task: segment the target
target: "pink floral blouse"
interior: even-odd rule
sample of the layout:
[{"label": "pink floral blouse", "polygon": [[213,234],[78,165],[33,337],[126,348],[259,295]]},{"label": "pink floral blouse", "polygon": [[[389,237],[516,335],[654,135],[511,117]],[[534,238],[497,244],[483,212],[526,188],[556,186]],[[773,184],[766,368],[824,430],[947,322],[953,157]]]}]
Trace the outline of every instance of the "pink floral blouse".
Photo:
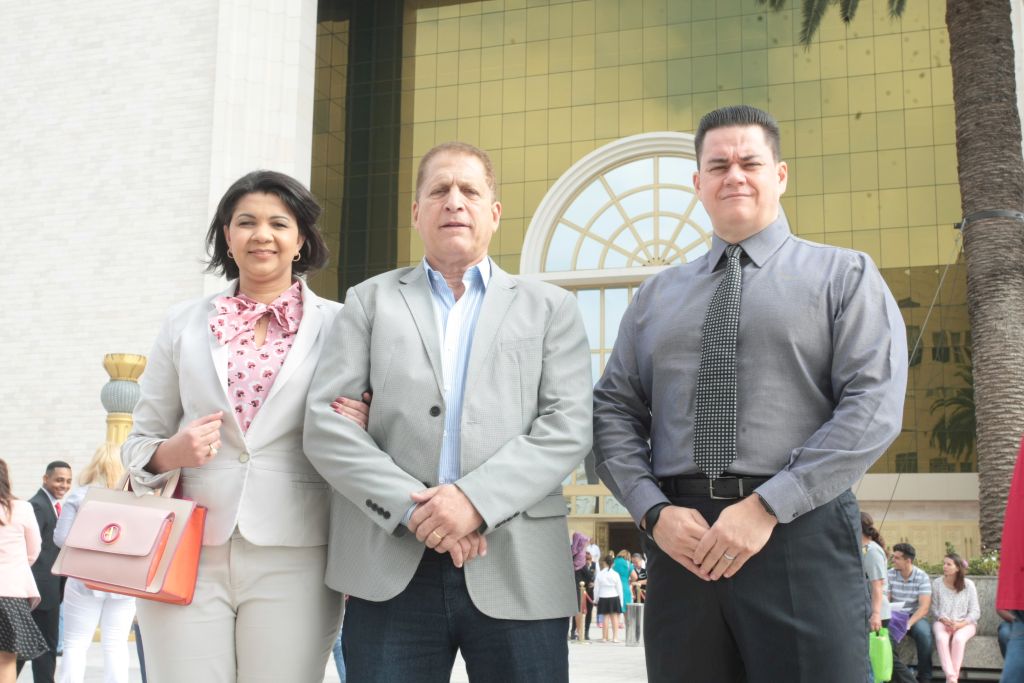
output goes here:
[{"label": "pink floral blouse", "polygon": [[[219,343],[229,345],[230,350],[227,368],[228,393],[232,401],[236,418],[243,433],[247,431],[269,392],[293,344],[303,313],[300,281],[297,281],[270,304],[262,304],[245,295],[219,297],[213,301],[215,310],[210,317],[210,329]],[[263,316],[270,316],[263,346],[255,345],[255,326]]]}]

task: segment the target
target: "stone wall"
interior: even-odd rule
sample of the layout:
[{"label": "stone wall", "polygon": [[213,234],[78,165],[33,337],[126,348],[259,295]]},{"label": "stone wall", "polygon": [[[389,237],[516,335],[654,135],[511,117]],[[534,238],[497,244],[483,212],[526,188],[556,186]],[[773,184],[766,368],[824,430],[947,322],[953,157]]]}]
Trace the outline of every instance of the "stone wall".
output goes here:
[{"label": "stone wall", "polygon": [[253,167],[274,167],[309,182],[316,0],[195,3],[115,0],[55,1],[43,3],[7,3],[0,26],[0,98],[0,128],[3,132],[3,255],[0,259],[0,282],[6,303],[0,331],[0,371],[6,391],[0,417],[1,457],[10,462],[15,495],[31,496],[48,461],[61,458],[80,468],[103,439],[106,425],[98,394],[108,378],[101,365],[105,352],[148,353],[160,321],[170,304],[222,286],[202,273],[203,239],[215,202],[230,182]]}]

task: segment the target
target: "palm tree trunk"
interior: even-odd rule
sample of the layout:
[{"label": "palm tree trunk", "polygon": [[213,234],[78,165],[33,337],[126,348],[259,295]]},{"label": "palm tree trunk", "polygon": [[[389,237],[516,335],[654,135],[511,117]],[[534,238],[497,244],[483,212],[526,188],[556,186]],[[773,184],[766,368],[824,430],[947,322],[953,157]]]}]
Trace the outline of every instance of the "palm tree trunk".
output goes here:
[{"label": "palm tree trunk", "polygon": [[[967,293],[973,340],[974,376],[977,417],[977,447],[980,484],[980,519],[983,548],[999,548],[1006,499],[1019,442],[1024,431],[1024,222],[1006,218],[986,218],[968,222],[963,231],[967,271]],[[956,120],[956,141],[963,216],[986,210],[1024,211],[1024,160],[1021,148],[1021,126],[1016,97],[1015,63],[1009,0],[947,0],[946,20],[949,34]]]}]

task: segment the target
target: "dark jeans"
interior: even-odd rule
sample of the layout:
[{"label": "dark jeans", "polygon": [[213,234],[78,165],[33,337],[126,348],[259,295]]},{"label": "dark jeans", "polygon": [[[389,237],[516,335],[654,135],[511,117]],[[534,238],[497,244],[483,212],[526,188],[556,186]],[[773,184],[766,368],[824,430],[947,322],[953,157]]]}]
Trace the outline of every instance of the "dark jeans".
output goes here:
[{"label": "dark jeans", "polygon": [[1024,610],[1015,610],[1016,619],[1011,626],[1005,657],[1004,666],[1001,678],[1001,683],[1018,683],[1024,679]]},{"label": "dark jeans", "polygon": [[998,643],[1002,657],[1006,659],[1006,651],[1012,630],[1013,622],[1006,622],[1004,621],[999,623],[997,633]]},{"label": "dark jeans", "polygon": [[934,645],[934,638],[931,625],[926,617],[916,622],[909,630],[907,636],[912,638],[915,642],[917,653],[917,677],[919,681],[932,681],[932,656]]},{"label": "dark jeans", "polygon": [[[776,525],[766,546],[748,561],[732,579],[703,582],[648,541],[648,586],[644,630],[648,680],[654,683],[676,683],[682,680],[694,683],[821,683],[862,683],[868,678],[868,596],[861,563],[859,507],[850,491],[789,523]],[[704,498],[675,498],[672,503],[697,509],[710,525],[731,502]]]},{"label": "dark jeans", "polygon": [[374,602],[352,597],[348,600],[344,623],[343,653],[349,680],[365,683],[440,683],[449,681],[456,653],[461,650],[470,680],[485,683],[500,681],[504,683],[568,683],[568,653],[564,617],[533,621],[498,619],[485,615],[476,608],[468,594],[463,570],[456,568],[447,554],[440,555],[428,549],[409,585],[398,596],[383,602]]}]

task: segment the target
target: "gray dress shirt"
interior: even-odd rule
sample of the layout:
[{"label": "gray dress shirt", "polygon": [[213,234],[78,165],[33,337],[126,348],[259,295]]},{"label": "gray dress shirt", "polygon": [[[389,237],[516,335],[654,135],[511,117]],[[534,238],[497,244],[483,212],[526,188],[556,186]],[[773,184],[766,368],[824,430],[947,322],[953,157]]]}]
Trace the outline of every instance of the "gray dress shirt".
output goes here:
[{"label": "gray dress shirt", "polygon": [[[792,235],[781,209],[778,220],[740,243],[744,250],[742,299],[737,351],[737,457],[727,473],[771,478],[756,490],[773,509],[780,522],[787,522],[836,498],[860,478],[899,434],[902,423],[908,359],[905,326],[895,301],[870,257],[860,252],[808,242]],[[615,347],[594,392],[594,447],[600,477],[638,522],[652,506],[668,500],[659,487],[658,478],[699,473],[693,461],[693,414],[702,322],[709,302],[724,273],[725,242],[715,236],[711,250],[701,258],[659,273],[641,285],[622,319]]]}]

